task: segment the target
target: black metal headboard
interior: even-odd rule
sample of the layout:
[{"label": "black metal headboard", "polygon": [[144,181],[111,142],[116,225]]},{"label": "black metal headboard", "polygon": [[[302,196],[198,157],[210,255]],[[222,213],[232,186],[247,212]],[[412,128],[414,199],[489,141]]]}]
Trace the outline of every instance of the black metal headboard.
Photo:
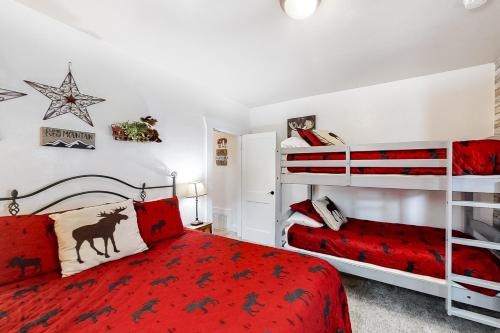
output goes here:
[{"label": "black metal headboard", "polygon": [[[172,188],[173,195],[176,196],[176,179],[177,173],[173,171],[168,177],[172,178],[172,185],[148,186],[144,183],[140,186],[136,186],[114,177],[103,175],[96,175],[92,174],[86,175],[82,175],[66,178],[50,184],[40,189],[30,193],[22,195],[21,196],[17,190],[11,190],[11,197],[0,198],[0,201],[10,201],[8,208],[10,214],[14,216],[18,214],[20,210],[20,206],[18,200],[32,197],[58,185],[77,179],[88,178],[102,178],[115,181],[134,189],[140,190],[139,194],[142,202],[145,200],[147,195],[146,190]],[[117,196],[126,199],[131,199],[126,196],[116,192],[100,190],[91,190],[77,193],[66,196],[48,204],[43,207],[36,210],[31,215],[37,214],[64,201],[74,197],[90,194],[107,194]]]}]

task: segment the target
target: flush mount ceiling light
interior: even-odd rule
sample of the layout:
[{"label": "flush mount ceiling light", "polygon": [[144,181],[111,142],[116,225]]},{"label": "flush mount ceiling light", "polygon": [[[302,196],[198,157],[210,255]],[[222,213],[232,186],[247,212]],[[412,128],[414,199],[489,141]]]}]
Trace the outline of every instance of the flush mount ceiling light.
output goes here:
[{"label": "flush mount ceiling light", "polygon": [[489,0],[463,0],[463,3],[466,9],[471,10],[478,8],[484,5]]},{"label": "flush mount ceiling light", "polygon": [[313,15],[316,11],[321,1],[322,0],[280,0],[281,6],[286,14],[292,19],[301,20],[305,19]]}]

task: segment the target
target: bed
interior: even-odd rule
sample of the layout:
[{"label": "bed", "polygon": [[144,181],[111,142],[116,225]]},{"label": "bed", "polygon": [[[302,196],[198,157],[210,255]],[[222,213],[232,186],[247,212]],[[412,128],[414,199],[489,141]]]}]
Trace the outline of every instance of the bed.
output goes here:
[{"label": "bed", "polygon": [[[497,161],[500,153],[500,140],[476,140],[456,142],[434,141],[400,142],[346,146],[326,146],[321,143],[314,143],[312,135],[307,146],[284,144],[279,153],[279,185],[283,196],[290,183],[308,185],[308,198],[313,199],[313,186],[333,186],[407,190],[444,191],[447,199],[443,203],[446,219],[446,229],[441,231],[440,252],[424,252],[424,257],[435,266],[440,255],[443,266],[428,275],[405,271],[410,267],[407,259],[391,263],[393,268],[388,268],[383,263],[390,257],[381,255],[382,247],[378,248],[379,254],[371,257],[383,260],[376,263],[367,259],[359,261],[363,256],[359,247],[350,258],[347,254],[331,255],[321,248],[321,242],[316,241],[309,250],[294,246],[282,238],[283,247],[290,250],[319,257],[329,262],[342,272],[445,298],[447,313],[495,327],[500,327],[500,319],[479,313],[474,310],[467,310],[454,306],[457,302],[496,311],[500,311],[500,297],[488,297],[500,291],[500,283],[498,279],[498,261],[493,264],[490,250],[500,251],[499,232],[488,224],[474,219],[474,208],[500,209],[500,203],[493,202],[479,193],[500,193],[500,165]],[[476,261],[481,261],[484,255],[492,264],[494,277],[482,279],[466,268],[456,271],[457,266],[455,262],[464,253],[477,253]],[[454,219],[459,207],[463,207],[467,234],[473,235],[475,240],[453,230]],[[290,215],[281,208],[282,218],[280,226],[284,228]],[[407,257],[412,258],[412,248],[407,247]]]},{"label": "bed", "polygon": [[[496,140],[473,140],[469,141],[453,142],[453,176],[474,175],[489,175],[500,174],[500,141]],[[446,159],[446,149],[409,149],[404,150],[364,151],[352,151],[350,154],[350,161],[396,160],[431,160]],[[389,174],[412,175],[446,175],[446,167],[380,167],[371,166],[367,167],[350,167],[350,174]],[[346,159],[346,152],[333,152],[331,153],[313,153],[291,154],[287,154],[287,161],[341,161]],[[288,167],[287,170],[292,173],[315,173],[342,174],[346,172],[346,167],[319,167]]]},{"label": "bed", "polygon": [[[296,248],[376,265],[407,272],[441,279],[445,279],[445,230],[437,228],[390,223],[376,222],[350,218],[348,223],[344,224],[338,232],[326,227],[320,228],[313,228],[295,224],[289,228],[287,236],[288,244]],[[484,249],[453,244],[453,273],[495,282],[500,282],[500,260],[489,251]],[[466,287],[472,290],[490,296],[495,296],[497,291],[471,286]],[[453,231],[453,237],[471,238],[461,232]]]},{"label": "bed", "polygon": [[[28,333],[43,332],[213,332],[351,332],[346,294],[337,270],[327,262],[314,257],[184,229],[174,237],[157,240],[162,231],[164,237],[169,230],[153,228],[150,236],[140,229],[150,249],[144,252],[106,263],[62,279],[59,270],[55,270],[54,260],[40,262],[22,257],[23,265],[2,264],[1,273],[16,272],[16,280],[0,285],[0,331]],[[53,256],[58,246],[49,242],[54,239],[50,223],[41,215],[36,215],[43,223],[27,233],[39,232],[42,238],[35,246],[47,257]],[[14,213],[19,212],[19,199],[33,195],[20,195],[16,192],[10,206]],[[152,210],[140,203],[136,206],[138,221],[142,211]],[[12,236],[2,234],[4,244],[12,242]],[[147,186],[143,185],[140,194],[144,201]],[[70,178],[47,186],[51,188],[74,178]],[[97,190],[82,193],[112,193],[108,191]],[[8,227],[15,227],[9,221]],[[8,274],[0,274],[4,279]]]},{"label": "bed", "polygon": [[139,331],[188,332],[242,331],[297,332],[351,332],[346,296],[338,273],[332,266],[320,259],[242,242],[194,231],[186,230],[184,235],[159,243],[147,252],[106,264],[62,280],[56,271],[39,277],[0,287],[1,320],[0,325],[2,332],[40,332],[46,330],[53,332],[135,332]]}]

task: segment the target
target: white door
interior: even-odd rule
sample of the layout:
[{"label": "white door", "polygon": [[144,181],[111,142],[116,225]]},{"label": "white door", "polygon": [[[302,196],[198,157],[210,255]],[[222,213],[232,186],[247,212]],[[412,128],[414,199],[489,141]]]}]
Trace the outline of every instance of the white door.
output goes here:
[{"label": "white door", "polygon": [[268,132],[264,133],[242,135],[242,239],[249,241],[275,247],[276,217],[276,202],[277,198],[276,191],[276,165],[277,161],[276,140],[276,132]]}]

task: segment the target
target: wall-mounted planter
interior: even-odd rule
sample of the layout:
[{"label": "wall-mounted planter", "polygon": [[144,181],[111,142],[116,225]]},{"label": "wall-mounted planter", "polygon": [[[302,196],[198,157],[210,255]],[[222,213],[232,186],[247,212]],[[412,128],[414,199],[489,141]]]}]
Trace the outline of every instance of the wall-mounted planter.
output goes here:
[{"label": "wall-mounted planter", "polygon": [[159,143],[163,141],[160,138],[157,130],[153,128],[157,121],[150,117],[141,118],[141,121],[128,122],[118,123],[111,125],[113,138],[119,141],[130,141],[147,143],[150,142],[154,142]]}]

